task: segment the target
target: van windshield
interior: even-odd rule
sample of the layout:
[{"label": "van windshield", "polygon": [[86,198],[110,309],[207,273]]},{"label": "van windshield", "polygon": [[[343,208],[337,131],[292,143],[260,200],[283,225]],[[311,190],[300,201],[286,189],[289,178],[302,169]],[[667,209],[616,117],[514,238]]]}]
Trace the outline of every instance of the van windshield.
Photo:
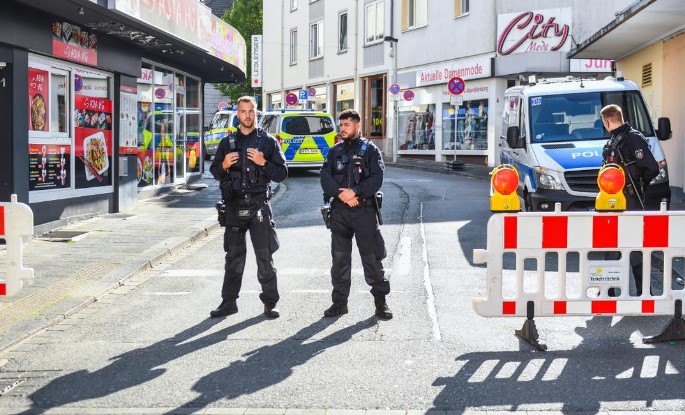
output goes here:
[{"label": "van windshield", "polygon": [[210,123],[209,127],[211,130],[216,129],[224,129],[229,127],[229,124],[230,114],[220,113],[216,113]]},{"label": "van windshield", "polygon": [[530,111],[530,128],[533,143],[542,143],[566,141],[582,141],[608,138],[609,134],[603,127],[600,112],[603,107],[610,104],[617,104],[622,108],[624,120],[647,137],[655,135],[644,103],[640,94],[636,91],[613,91],[611,92],[593,92],[530,97],[529,105]]}]

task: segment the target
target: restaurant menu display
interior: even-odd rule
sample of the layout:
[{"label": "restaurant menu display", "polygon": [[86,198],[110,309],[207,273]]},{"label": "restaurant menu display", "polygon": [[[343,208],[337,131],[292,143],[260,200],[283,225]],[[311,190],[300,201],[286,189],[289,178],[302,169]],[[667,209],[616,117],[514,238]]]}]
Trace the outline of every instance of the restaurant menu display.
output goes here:
[{"label": "restaurant menu display", "polygon": [[29,144],[29,191],[52,189],[66,188],[70,187],[69,175],[70,151],[70,145]]},{"label": "restaurant menu display", "polygon": [[107,99],[93,97],[82,95],[75,95],[75,139],[74,176],[76,188],[85,188],[112,185],[111,167],[112,161],[112,101]]},{"label": "restaurant menu display", "polygon": [[120,109],[119,132],[119,154],[128,155],[135,155],[138,153],[137,140],[138,128],[137,117],[137,95],[136,88],[121,86],[120,91]]},{"label": "restaurant menu display", "polygon": [[90,33],[76,25],[55,20],[52,24],[52,29],[53,55],[57,57],[69,60],[94,66],[97,66],[97,37],[95,33]]},{"label": "restaurant menu display", "polygon": [[29,66],[29,81],[28,85],[29,103],[29,131],[49,131],[49,126],[48,122],[49,118],[49,75],[48,71],[35,68]]}]

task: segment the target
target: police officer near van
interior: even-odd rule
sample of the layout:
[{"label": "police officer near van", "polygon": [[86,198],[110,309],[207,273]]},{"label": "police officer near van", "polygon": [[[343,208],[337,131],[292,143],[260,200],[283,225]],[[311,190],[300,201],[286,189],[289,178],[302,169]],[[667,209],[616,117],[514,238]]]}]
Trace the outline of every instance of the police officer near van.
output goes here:
[{"label": "police officer near van", "polygon": [[380,205],[382,194],[377,195],[383,183],[384,165],[380,151],[371,141],[361,136],[360,125],[361,118],[356,110],[348,109],[341,112],[338,117],[342,141],[338,142],[328,153],[321,170],[320,178],[325,200],[330,202],[331,253],[332,257],[331,277],[333,286],[332,297],[333,304],[323,312],[326,317],[333,317],[348,313],[347,304],[351,286],[351,265],[352,239],[354,235],[361,258],[366,282],[371,286],[371,292],[375,301],[375,315],[384,320],[391,319],[393,315],[385,300],[390,291],[390,285],[381,262],[386,256],[385,244],[379,228],[380,217]]},{"label": "police officer near van", "polygon": [[[644,210],[645,196],[645,191],[651,180],[659,174],[659,166],[648,146],[648,141],[640,132],[631,127],[629,123],[624,122],[622,111],[618,105],[612,104],[604,107],[600,112],[604,127],[611,135],[609,140],[603,149],[603,164],[614,163],[622,167],[626,176],[626,183],[623,190],[626,200],[626,209],[635,211]],[[630,261],[638,296],[642,295],[642,254],[638,252],[631,252]],[[609,296],[615,296],[615,290],[609,289]]]},{"label": "police officer near van", "polygon": [[225,207],[224,213],[220,212],[220,220],[225,228],[224,240],[225,260],[225,272],[221,295],[222,301],[218,308],[210,312],[210,317],[220,317],[238,313],[236,301],[239,295],[246,259],[246,232],[249,231],[257,263],[257,276],[262,288],[260,299],[264,304],[264,315],[269,318],[277,318],[280,314],[276,305],[279,300],[276,270],[273,263],[272,255],[280,246],[274,227],[269,199],[271,195],[270,181],[281,182],[287,178],[287,169],[284,155],[277,140],[261,129],[256,127],[256,103],[252,97],[245,96],[238,99],[237,108],[237,115],[240,122],[237,131],[223,138],[220,142],[210,170],[215,179],[220,181],[221,193]]}]

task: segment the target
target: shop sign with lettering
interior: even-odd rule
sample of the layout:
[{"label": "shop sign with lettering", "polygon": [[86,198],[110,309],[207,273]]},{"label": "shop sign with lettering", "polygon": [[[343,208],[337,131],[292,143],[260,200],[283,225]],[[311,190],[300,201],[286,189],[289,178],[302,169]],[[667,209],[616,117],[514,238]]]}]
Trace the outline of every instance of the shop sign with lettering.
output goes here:
[{"label": "shop sign with lettering", "polygon": [[549,9],[530,11],[525,11],[498,15],[497,32],[497,54],[502,55],[531,52],[568,52],[571,46],[572,8]]},{"label": "shop sign with lettering", "polygon": [[451,79],[457,77],[466,80],[470,79],[487,78],[492,76],[491,61],[490,56],[478,59],[461,60],[454,62],[428,67],[416,71],[416,87],[442,83],[446,84]]}]

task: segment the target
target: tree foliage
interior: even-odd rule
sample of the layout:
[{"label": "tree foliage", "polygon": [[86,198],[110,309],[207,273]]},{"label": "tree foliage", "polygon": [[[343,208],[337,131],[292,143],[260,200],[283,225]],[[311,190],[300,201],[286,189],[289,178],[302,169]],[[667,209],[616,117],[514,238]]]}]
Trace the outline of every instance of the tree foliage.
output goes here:
[{"label": "tree foliage", "polygon": [[253,88],[251,76],[251,35],[262,34],[262,0],[235,0],[231,9],[225,13],[222,19],[236,29],[246,41],[246,79],[242,83],[232,84],[223,83],[218,85],[218,89],[235,103],[239,97],[246,95],[261,95],[261,88]]}]

